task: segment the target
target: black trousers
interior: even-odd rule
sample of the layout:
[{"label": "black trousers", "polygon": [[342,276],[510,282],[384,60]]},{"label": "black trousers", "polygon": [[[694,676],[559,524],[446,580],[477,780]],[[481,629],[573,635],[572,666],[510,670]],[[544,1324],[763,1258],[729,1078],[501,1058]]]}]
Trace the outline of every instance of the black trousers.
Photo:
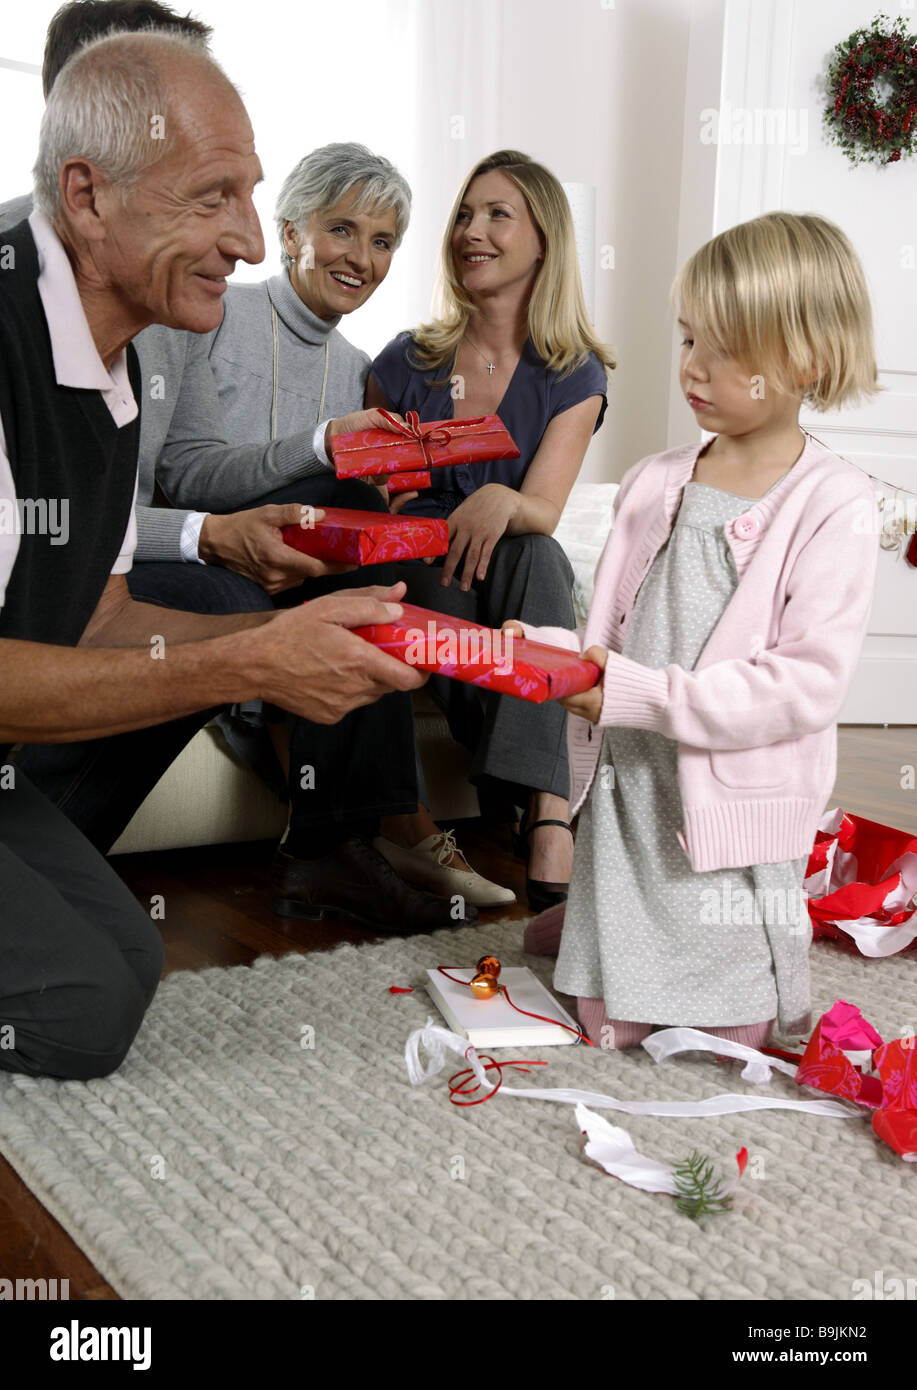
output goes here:
[{"label": "black trousers", "polygon": [[[377,834],[379,817],[418,809],[411,695],[396,691],[371,705],[354,710],[334,727],[292,717],[289,785],[294,828],[313,831],[323,853],[353,833]],[[74,744],[25,745],[14,754],[14,763],[104,854],[110,849],[153,787],[197,731],[217,712],[210,709],[152,728]],[[191,612],[223,614],[271,610],[275,603],[259,586],[232,571],[216,566],[166,562],[136,564],[127,577],[134,599]],[[249,506],[288,502],[366,510],[386,509],[378,490],[357,480],[338,480],[330,474],[304,479],[253,501]],[[338,590],[395,583],[395,566],[381,565],[315,580],[277,596],[279,605],[288,606]],[[273,760],[273,749],[265,732],[263,758]]]},{"label": "black trousers", "polygon": [[[473,753],[471,779],[483,787],[489,786],[524,808],[532,789],[569,797],[570,784],[566,737],[566,711],[555,700],[535,704],[432,674],[428,688],[445,713],[454,737]],[[503,537],[494,548],[485,578],[463,593],[458,582],[461,566],[447,588],[442,585],[442,561],[428,566],[420,562],[399,566],[398,576],[408,584],[407,601],[423,607],[499,629],[505,620],[518,619],[536,626],[575,628],[572,568],[560,545],[550,536],[530,534]]]},{"label": "black trousers", "polygon": [[0,1070],[84,1080],[114,1072],[127,1054],[157,987],[163,966],[163,947],[158,928],[108,864],[62,813],[37,791],[19,769],[12,770],[15,784],[0,790],[0,890],[4,902],[0,918]]}]

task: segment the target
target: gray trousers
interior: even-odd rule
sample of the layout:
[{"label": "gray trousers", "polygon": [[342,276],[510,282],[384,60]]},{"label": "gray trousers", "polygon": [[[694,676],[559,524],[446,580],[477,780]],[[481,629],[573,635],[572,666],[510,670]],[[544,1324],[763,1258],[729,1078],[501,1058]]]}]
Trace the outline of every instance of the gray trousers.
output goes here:
[{"label": "gray trousers", "polygon": [[[566,739],[566,711],[554,700],[537,705],[433,674],[427,687],[446,715],[453,736],[472,752],[471,780],[481,785],[487,778],[499,784],[523,808],[532,789],[569,797],[570,784]],[[485,579],[464,592],[459,587],[460,566],[448,587],[442,585],[441,560],[431,565],[410,563],[398,566],[398,577],[408,585],[405,601],[448,615],[462,617],[496,629],[507,619],[518,619],[536,626],[576,627],[572,596],[574,577],[570,564],[560,545],[550,536],[528,534],[502,538],[495,546]]]},{"label": "gray trousers", "polygon": [[158,985],[164,961],[163,944],[155,922],[81,832],[15,768],[15,786],[0,789],[0,890],[3,906],[0,915],[0,1070],[83,1080],[106,1075],[115,1070],[126,1056]]}]

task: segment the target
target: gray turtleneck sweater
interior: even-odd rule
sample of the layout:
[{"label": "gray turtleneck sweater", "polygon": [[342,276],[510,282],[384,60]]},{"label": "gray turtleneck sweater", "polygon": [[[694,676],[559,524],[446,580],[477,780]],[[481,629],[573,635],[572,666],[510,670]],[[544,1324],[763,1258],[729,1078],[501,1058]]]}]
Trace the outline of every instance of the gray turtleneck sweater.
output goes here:
[{"label": "gray turtleneck sweater", "polygon": [[[330,321],[319,319],[304,305],[284,273],[255,285],[230,285],[224,297],[224,317],[219,328],[201,336],[153,326],[135,339],[145,383],[139,460],[137,560],[181,560],[180,533],[189,510],[226,512],[242,509],[265,494],[296,479],[328,470],[311,447],[319,412],[327,343],[328,373],[320,419],[327,420],[361,409],[371,359],[337,332],[339,316]],[[277,439],[271,442],[273,371],[272,303],[277,312],[278,348]],[[155,480],[172,509],[151,507]]]}]

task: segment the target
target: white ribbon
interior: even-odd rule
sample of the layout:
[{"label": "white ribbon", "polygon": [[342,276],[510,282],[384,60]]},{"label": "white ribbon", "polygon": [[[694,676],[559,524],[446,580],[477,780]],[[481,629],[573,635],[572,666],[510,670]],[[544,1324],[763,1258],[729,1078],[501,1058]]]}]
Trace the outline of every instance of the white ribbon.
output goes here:
[{"label": "white ribbon", "polygon": [[[839,1118],[851,1118],[862,1115],[862,1109],[845,1100],[790,1101],[772,1097],[725,1093],[697,1101],[648,1102],[626,1101],[601,1094],[563,1088],[518,1088],[502,1085],[498,1094],[611,1110],[633,1115],[700,1117],[767,1109],[784,1109]],[[751,1048],[692,1029],[674,1028],[651,1034],[642,1044],[658,1063],[684,1050],[705,1050],[721,1055],[731,1055],[747,1061],[742,1077],[757,1084],[770,1079],[772,1067],[794,1076],[796,1069],[793,1065],[765,1055]],[[433,1024],[431,1017],[424,1028],[414,1031],[406,1041],[405,1058],[409,1079],[416,1086],[444,1069],[447,1051],[463,1057],[485,1089],[494,1090],[494,1084],[488,1081],[477,1053],[465,1038]],[[426,1067],[421,1063],[419,1053],[421,1044],[430,1056]]]},{"label": "white ribbon", "polygon": [[673,1027],[647,1036],[642,1044],[658,1064],[681,1052],[695,1050],[712,1052],[718,1055],[726,1055],[747,1062],[741,1074],[742,1079],[757,1084],[770,1081],[773,1068],[794,1078],[798,1065],[772,1057],[739,1042],[717,1037],[689,1027]]}]

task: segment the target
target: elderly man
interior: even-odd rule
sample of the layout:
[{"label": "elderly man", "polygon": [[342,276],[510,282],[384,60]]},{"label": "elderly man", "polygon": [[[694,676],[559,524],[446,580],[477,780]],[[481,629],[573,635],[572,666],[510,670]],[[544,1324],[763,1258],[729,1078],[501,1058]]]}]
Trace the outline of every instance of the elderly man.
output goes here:
[{"label": "elderly man", "polygon": [[[250,479],[258,479],[266,502],[381,507],[377,492],[355,481],[338,484],[316,455],[316,440],[327,424],[264,444],[229,445],[223,435],[222,413],[208,356],[209,336],[172,330],[155,322],[135,338],[143,395],[136,502],[137,544],[126,582],[133,598],[184,611],[215,614],[274,610],[273,593],[306,583],[302,598],[363,584],[359,571],[317,579],[329,569],[283,544],[280,526],[300,519],[299,505],[261,505],[214,517],[153,505],[157,461],[167,445],[220,479],[220,513],[227,486],[248,487],[244,500],[252,498]],[[355,711],[330,729],[296,720],[310,781],[291,775],[292,824],[272,872],[274,908],[312,918],[323,908],[355,916],[370,926],[432,927],[453,921],[451,900],[442,900],[435,911],[426,897],[417,896],[370,846],[384,816],[414,812],[417,801],[412,710],[409,695],[397,692]],[[106,853],[161,775],[208,716],[201,715],[129,734],[65,744],[21,744],[11,759],[100,850]],[[46,99],[64,65],[83,44],[116,30],[176,32],[206,47],[211,29],[152,0],[82,0],[62,6],[49,25],[41,75]],[[260,740],[247,723],[220,713],[217,720],[234,747],[279,789],[284,779],[266,736]],[[0,206],[0,230],[16,224],[32,211],[29,196]],[[376,423],[375,412],[330,421],[333,433]],[[303,494],[290,481],[312,475],[322,491]],[[357,502],[336,495],[361,489],[369,499]],[[393,567],[384,567],[376,582],[394,583]],[[351,860],[358,851],[363,872],[355,881]],[[439,892],[467,892],[463,879]],[[375,879],[375,892],[366,894],[366,877]]]},{"label": "elderly man", "polygon": [[251,194],[261,172],[245,107],[221,70],[187,40],[150,34],[108,38],[87,46],[64,68],[49,98],[36,167],[36,212],[4,237],[0,294],[0,493],[30,519],[43,514],[39,502],[69,518],[66,535],[24,525],[22,534],[0,535],[0,657],[5,665],[0,700],[0,867],[4,909],[0,923],[0,1066],[7,1070],[85,1079],[113,1071],[128,1051],[160,977],[163,950],[156,929],[99,854],[6,758],[11,743],[88,738],[145,727],[231,701],[262,698],[326,725],[387,692],[415,690],[424,677],[364,643],[347,630],[397,613],[401,587],[329,596],[287,612],[219,617],[181,613],[132,601],[125,580],[133,545],[139,379],[131,338],[152,322],[204,333],[220,322],[224,288],[237,260],[260,261],[264,248]]}]

